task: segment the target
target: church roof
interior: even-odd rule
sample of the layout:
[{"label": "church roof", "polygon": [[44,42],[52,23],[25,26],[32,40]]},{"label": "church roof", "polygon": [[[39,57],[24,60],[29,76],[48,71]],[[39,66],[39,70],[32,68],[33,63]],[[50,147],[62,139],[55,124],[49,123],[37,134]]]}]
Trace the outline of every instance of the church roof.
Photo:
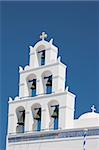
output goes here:
[{"label": "church roof", "polygon": [[90,119],[99,118],[99,114],[94,112],[90,112],[86,113],[80,116],[79,119]]},{"label": "church roof", "polygon": [[94,105],[91,107],[92,111],[93,112],[89,112],[84,114],[79,117],[79,119],[93,119],[98,118],[99,120],[99,113],[96,113],[95,110],[96,110],[94,106]]}]

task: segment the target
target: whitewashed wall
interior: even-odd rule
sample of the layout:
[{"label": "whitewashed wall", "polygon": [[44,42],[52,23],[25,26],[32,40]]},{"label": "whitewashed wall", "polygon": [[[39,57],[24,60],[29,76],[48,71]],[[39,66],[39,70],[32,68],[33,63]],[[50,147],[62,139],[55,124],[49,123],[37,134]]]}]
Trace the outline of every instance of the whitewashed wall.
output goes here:
[{"label": "whitewashed wall", "polygon": [[[8,148],[7,150],[83,150],[83,137],[79,137],[81,138],[74,138],[60,139],[56,140],[56,139],[41,141],[29,142],[25,142],[17,144],[12,144],[10,145],[9,143]],[[91,137],[87,137],[86,148],[86,150],[99,150],[99,136],[95,136]]]}]

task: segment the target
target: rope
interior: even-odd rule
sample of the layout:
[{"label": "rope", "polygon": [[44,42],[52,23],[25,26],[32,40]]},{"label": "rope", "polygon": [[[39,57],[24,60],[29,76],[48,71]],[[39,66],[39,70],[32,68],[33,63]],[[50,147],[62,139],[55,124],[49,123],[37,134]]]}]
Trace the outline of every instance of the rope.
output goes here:
[{"label": "rope", "polygon": [[85,130],[84,135],[83,146],[83,150],[86,150],[86,140],[87,132]]}]

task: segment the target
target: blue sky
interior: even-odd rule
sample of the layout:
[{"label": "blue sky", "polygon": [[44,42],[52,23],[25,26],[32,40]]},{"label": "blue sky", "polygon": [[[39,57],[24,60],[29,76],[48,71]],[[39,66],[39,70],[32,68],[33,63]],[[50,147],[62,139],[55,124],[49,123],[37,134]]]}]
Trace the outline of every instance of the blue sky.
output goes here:
[{"label": "blue sky", "polygon": [[0,50],[0,58],[1,63],[0,66],[0,92],[1,90],[0,97],[0,130],[1,128],[0,137],[0,150],[4,150],[4,145],[6,132],[7,122],[7,114],[8,106],[7,102],[10,95],[13,99],[18,93],[18,79],[19,81],[18,66],[20,65],[24,66],[28,64],[29,58],[29,45],[33,45],[39,40],[39,36],[42,31],[46,31],[48,35],[47,41],[51,39],[49,38],[54,38],[54,43],[59,49],[59,53],[62,57],[62,62],[67,65],[67,83],[69,87],[70,91],[71,91],[77,95],[76,100],[75,118],[79,117],[83,113],[90,111],[90,107],[94,104],[97,108],[97,112],[99,112],[99,65],[98,67],[99,61],[99,2],[2,2],[1,13],[1,24],[0,22],[1,30],[1,34],[0,41],[1,45]]}]

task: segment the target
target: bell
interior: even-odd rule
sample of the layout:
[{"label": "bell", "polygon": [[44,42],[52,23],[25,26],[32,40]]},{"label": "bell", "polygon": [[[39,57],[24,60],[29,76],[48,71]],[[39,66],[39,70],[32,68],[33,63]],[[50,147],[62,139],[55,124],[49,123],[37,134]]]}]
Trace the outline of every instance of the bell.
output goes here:
[{"label": "bell", "polygon": [[39,118],[40,120],[40,116],[37,114],[35,114],[34,117],[34,119],[38,120]]},{"label": "bell", "polygon": [[24,123],[23,118],[19,118],[17,124],[20,125],[24,125]]},{"label": "bell", "polygon": [[39,120],[41,117],[41,112],[39,108],[38,112],[35,112],[34,115],[34,119]]},{"label": "bell", "polygon": [[52,80],[49,78],[46,84],[46,86],[52,86]]},{"label": "bell", "polygon": [[21,111],[19,111],[20,113],[18,120],[18,123],[16,124],[20,125],[24,125],[25,115],[25,110]]},{"label": "bell", "polygon": [[24,122],[17,122],[18,125],[23,125],[24,127]]},{"label": "bell", "polygon": [[58,107],[55,107],[55,108],[51,116],[51,117],[56,118],[58,117]]},{"label": "bell", "polygon": [[35,89],[36,87],[36,85],[32,84],[31,89]]},{"label": "bell", "polygon": [[50,116],[54,118],[58,117],[58,116],[57,112],[54,111],[52,115]]},{"label": "bell", "polygon": [[52,86],[51,82],[47,82],[46,86]]}]

